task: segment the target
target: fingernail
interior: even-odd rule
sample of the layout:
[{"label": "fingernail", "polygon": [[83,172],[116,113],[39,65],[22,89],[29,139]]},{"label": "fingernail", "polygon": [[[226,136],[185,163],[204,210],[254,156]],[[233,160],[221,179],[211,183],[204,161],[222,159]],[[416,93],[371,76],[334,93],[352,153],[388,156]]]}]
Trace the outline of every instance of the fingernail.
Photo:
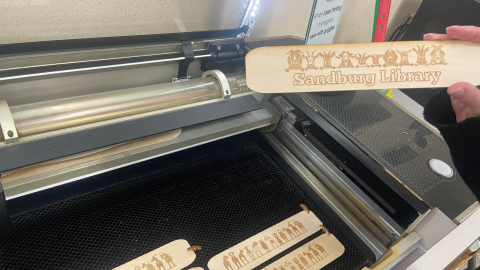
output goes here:
[{"label": "fingernail", "polygon": [[459,88],[451,91],[447,91],[448,94],[451,95],[459,97],[464,95],[465,93],[465,92],[464,88]]},{"label": "fingernail", "polygon": [[452,27],[457,27],[459,25],[451,25],[453,26],[449,26],[445,29],[448,29]]}]

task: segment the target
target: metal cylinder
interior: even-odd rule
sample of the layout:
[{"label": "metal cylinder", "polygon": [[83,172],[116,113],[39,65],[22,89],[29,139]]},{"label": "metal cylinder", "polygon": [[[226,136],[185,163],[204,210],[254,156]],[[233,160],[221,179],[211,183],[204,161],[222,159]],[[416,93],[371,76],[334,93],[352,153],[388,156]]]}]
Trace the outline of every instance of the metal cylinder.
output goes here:
[{"label": "metal cylinder", "polygon": [[[219,83],[213,78],[203,78],[179,83],[169,83],[115,91],[36,103],[16,106],[10,108],[19,136],[26,136],[83,125],[163,109],[209,100],[221,97],[221,89]],[[249,91],[246,85],[245,73],[227,75],[232,95],[235,95]]]}]

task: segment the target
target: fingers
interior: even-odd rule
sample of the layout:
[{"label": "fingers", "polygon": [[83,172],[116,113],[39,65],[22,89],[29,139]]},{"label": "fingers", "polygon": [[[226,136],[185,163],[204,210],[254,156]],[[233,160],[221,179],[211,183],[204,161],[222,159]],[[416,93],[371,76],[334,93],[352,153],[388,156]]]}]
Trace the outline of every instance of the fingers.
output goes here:
[{"label": "fingers", "polygon": [[425,34],[423,38],[426,41],[446,40],[451,40],[451,39],[448,35],[444,34],[440,34],[428,33],[430,34]]},{"label": "fingers", "polygon": [[446,29],[447,34],[449,38],[457,40],[463,40],[475,42],[480,42],[480,27],[472,26],[451,26]]},{"label": "fingers", "polygon": [[480,89],[473,85],[469,83],[464,82],[460,82],[454,84],[448,88],[447,93],[454,99],[467,105],[472,109],[476,111],[480,111]]}]

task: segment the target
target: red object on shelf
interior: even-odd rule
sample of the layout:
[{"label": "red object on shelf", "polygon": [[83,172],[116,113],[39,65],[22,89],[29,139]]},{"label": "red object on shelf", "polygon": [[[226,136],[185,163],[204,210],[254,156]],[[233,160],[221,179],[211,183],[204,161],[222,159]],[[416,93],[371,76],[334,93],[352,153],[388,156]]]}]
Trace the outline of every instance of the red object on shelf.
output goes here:
[{"label": "red object on shelf", "polygon": [[386,38],[386,34],[388,21],[391,5],[391,0],[379,0],[379,4],[378,9],[376,16],[376,24],[373,42],[384,42]]}]

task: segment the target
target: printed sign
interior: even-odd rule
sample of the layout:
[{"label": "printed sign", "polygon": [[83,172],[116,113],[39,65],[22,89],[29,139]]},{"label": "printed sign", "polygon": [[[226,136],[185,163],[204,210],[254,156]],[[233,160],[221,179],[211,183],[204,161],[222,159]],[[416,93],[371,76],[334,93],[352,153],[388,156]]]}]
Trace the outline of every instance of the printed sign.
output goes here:
[{"label": "printed sign", "polygon": [[336,31],[337,24],[340,16],[343,5],[344,0],[316,0],[313,9],[314,11],[311,18],[307,33],[306,40],[305,44],[309,45],[318,44],[329,44],[333,43],[334,36]]}]

